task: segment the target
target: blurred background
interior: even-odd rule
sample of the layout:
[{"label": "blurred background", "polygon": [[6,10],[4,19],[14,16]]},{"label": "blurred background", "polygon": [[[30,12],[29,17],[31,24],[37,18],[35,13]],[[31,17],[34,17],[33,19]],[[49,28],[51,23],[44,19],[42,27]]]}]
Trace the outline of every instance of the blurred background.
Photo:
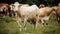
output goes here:
[{"label": "blurred background", "polygon": [[0,3],[6,3],[10,4],[16,2],[16,1],[20,3],[27,4],[31,4],[29,5],[36,4],[36,5],[45,4],[47,6],[53,6],[57,5],[60,1],[60,0],[0,0]]}]

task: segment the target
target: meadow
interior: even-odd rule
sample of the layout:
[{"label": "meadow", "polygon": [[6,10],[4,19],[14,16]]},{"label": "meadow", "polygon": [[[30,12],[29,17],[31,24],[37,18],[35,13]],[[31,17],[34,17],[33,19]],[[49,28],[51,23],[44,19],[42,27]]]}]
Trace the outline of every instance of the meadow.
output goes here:
[{"label": "meadow", "polygon": [[[0,34],[60,34],[60,24],[57,23],[56,19],[56,15],[54,14],[53,13],[50,17],[49,22],[48,20],[48,25],[44,24],[42,27],[42,24],[37,24],[39,25],[38,28],[34,29],[32,24],[31,24],[28,22],[26,26],[27,29],[25,31],[23,27],[22,26],[22,31],[20,33],[19,28],[19,27],[17,23],[15,18],[7,16],[5,17],[0,16]],[[23,26],[23,21],[22,24]]]}]

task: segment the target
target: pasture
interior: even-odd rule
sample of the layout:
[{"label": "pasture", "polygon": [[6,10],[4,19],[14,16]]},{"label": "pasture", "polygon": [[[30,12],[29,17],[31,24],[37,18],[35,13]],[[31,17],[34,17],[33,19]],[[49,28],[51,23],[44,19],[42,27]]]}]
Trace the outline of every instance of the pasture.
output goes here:
[{"label": "pasture", "polygon": [[[26,26],[27,28],[25,31],[22,26],[22,31],[20,33],[18,25],[15,19],[16,18],[8,17],[9,16],[4,17],[0,16],[0,34],[60,34],[60,24],[57,24],[56,18],[55,14],[52,14],[50,17],[49,22],[48,20],[48,25],[44,24],[42,27],[42,24],[37,24],[39,25],[38,28],[34,29],[33,30],[33,25],[29,23],[28,22]],[[22,24],[23,26],[23,21]]]}]

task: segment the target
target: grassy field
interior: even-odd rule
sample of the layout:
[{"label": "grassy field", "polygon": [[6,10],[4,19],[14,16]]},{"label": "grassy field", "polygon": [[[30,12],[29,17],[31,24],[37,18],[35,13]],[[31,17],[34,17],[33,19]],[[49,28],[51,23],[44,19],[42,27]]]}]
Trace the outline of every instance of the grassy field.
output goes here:
[{"label": "grassy field", "polygon": [[[26,26],[27,28],[26,32],[22,27],[22,31],[20,33],[18,25],[15,19],[11,17],[6,16],[6,17],[3,18],[1,15],[0,20],[0,34],[60,34],[60,24],[57,24],[56,19],[55,20],[56,16],[54,15],[55,14],[51,15],[50,20],[47,22],[49,22],[47,26],[45,23],[43,27],[42,24],[37,24],[40,26],[34,30],[33,27],[34,26],[29,23],[28,22]],[[22,24],[23,26],[23,23]]]}]

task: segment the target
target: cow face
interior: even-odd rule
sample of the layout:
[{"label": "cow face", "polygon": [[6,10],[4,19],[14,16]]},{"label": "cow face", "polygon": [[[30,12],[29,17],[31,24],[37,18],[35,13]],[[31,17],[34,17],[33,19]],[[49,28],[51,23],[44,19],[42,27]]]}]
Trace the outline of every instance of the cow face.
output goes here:
[{"label": "cow face", "polygon": [[17,1],[14,5],[14,7],[13,7],[15,11],[18,11],[19,5],[19,3]]},{"label": "cow face", "polygon": [[4,11],[2,10],[6,11],[8,8],[5,6],[1,6],[0,9],[0,11]]},{"label": "cow face", "polygon": [[8,9],[8,7],[6,6],[2,6],[4,7],[4,11],[7,11]]},{"label": "cow face", "polygon": [[10,5],[11,9],[11,10],[16,11],[18,11],[18,9],[20,5],[18,2],[13,3],[15,4]]}]

